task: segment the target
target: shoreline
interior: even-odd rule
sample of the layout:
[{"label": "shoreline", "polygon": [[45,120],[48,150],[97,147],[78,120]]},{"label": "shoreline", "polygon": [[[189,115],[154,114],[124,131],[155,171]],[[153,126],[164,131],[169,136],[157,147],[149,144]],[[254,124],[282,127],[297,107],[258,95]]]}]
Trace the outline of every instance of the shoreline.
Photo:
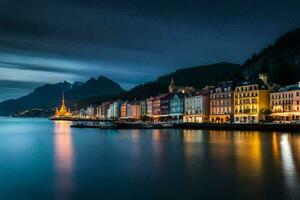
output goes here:
[{"label": "shoreline", "polygon": [[109,129],[178,129],[201,130],[220,130],[243,131],[264,131],[295,132],[300,132],[300,124],[263,124],[264,123],[258,124],[214,124],[204,123],[200,124],[194,123],[146,123],[124,122],[117,122],[109,126],[86,124],[80,123],[71,125],[72,128],[86,128]]}]

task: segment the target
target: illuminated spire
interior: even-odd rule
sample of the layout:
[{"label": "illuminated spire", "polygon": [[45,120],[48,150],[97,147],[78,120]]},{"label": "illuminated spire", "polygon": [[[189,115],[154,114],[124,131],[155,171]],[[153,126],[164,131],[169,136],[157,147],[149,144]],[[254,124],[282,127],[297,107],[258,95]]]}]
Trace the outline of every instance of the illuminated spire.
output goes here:
[{"label": "illuminated spire", "polygon": [[170,93],[174,92],[174,91],[176,88],[173,78],[174,77],[171,77],[171,81],[170,84],[168,88]]},{"label": "illuminated spire", "polygon": [[63,90],[62,95],[62,106],[66,107],[65,106],[64,93],[64,92]]},{"label": "illuminated spire", "polygon": [[62,97],[61,106],[59,110],[56,110],[55,116],[57,117],[68,116],[70,115],[70,111],[65,105],[64,91],[63,93],[62,91]]}]

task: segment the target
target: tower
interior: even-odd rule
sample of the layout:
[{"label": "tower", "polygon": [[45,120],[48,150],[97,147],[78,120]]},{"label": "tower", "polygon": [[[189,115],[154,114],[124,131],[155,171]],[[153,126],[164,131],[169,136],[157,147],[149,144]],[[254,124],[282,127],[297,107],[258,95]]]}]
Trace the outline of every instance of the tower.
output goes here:
[{"label": "tower", "polygon": [[263,74],[259,74],[259,79],[261,79],[267,86],[268,84],[268,75],[265,73],[261,73]]},{"label": "tower", "polygon": [[169,92],[171,93],[175,91],[176,87],[172,76],[170,84],[168,88]]},{"label": "tower", "polygon": [[68,116],[70,115],[70,111],[68,109],[65,105],[64,93],[63,91],[62,96],[61,106],[59,110],[56,109],[55,116],[58,117]]}]

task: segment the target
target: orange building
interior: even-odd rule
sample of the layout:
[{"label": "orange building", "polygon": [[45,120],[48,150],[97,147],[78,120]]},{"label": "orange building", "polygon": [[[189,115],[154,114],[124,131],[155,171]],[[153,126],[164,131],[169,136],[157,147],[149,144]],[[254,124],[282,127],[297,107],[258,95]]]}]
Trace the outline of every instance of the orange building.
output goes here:
[{"label": "orange building", "polygon": [[132,118],[136,120],[139,120],[141,117],[141,108],[140,104],[136,103],[133,103],[131,107],[132,109]]}]

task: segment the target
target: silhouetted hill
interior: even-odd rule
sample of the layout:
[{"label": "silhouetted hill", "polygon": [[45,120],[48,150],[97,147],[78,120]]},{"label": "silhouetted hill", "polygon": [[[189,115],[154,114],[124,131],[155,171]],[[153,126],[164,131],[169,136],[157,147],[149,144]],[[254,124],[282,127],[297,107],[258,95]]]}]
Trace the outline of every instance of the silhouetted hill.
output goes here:
[{"label": "silhouetted hill", "polygon": [[229,63],[218,63],[216,64],[179,69],[173,73],[158,77],[156,81],[148,82],[144,84],[139,85],[135,87],[126,93],[124,97],[129,99],[138,98],[138,99],[153,96],[162,93],[167,92],[168,86],[170,84],[170,80],[173,76],[174,81],[177,86],[191,86],[197,89],[200,89],[207,85],[213,85],[218,82],[241,78],[240,75],[240,69],[241,71],[240,65]]},{"label": "silhouetted hill", "polygon": [[247,60],[243,66],[245,69],[243,75],[247,78],[252,78],[259,73],[264,72],[268,73],[271,81],[283,85],[288,84],[292,84],[300,80],[300,28],[287,33],[282,36],[271,45],[264,49],[258,54],[254,54],[251,58]]},{"label": "silhouetted hill", "polygon": [[47,84],[43,86],[37,88],[31,93],[27,95],[17,99],[13,100],[8,100],[0,103],[0,115],[8,115],[23,111],[28,110],[35,108],[44,109],[50,109],[59,106],[61,101],[62,92],[65,91],[65,98],[67,101],[67,105],[73,108],[73,103],[78,100],[91,97],[100,96],[116,95],[124,92],[124,90],[116,83],[111,80],[101,76],[97,79],[93,78],[84,83],[76,82],[73,84],[66,82],[62,82],[55,84]]}]

